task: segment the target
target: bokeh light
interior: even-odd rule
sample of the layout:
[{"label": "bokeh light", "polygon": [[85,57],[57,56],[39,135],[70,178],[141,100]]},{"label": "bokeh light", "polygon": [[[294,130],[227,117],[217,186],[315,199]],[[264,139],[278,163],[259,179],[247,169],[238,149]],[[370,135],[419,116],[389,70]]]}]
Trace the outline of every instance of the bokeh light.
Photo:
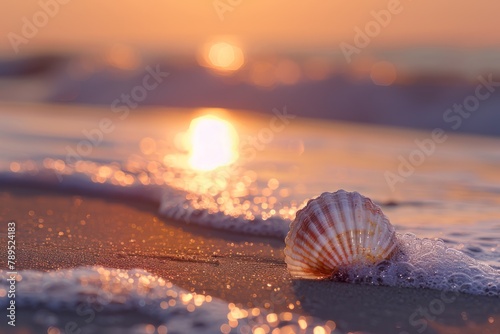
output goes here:
[{"label": "bokeh light", "polygon": [[220,41],[216,42],[212,42],[205,45],[201,52],[200,63],[202,65],[210,68],[220,73],[230,73],[238,70],[245,64],[245,57],[242,48],[228,41]]}]

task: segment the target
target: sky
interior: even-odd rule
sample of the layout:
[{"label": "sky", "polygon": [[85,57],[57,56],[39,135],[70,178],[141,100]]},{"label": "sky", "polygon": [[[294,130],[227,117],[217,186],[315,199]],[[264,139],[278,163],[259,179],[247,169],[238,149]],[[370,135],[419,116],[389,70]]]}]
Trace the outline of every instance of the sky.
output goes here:
[{"label": "sky", "polygon": [[[370,48],[402,48],[410,46],[436,46],[457,47],[467,49],[495,47],[500,46],[500,31],[498,21],[500,2],[491,0],[462,1],[444,0],[440,1],[396,0],[349,1],[329,0],[175,0],[149,0],[141,1],[127,0],[113,1],[91,0],[25,0],[21,1],[2,1],[0,9],[0,52],[7,57],[42,50],[83,50],[118,43],[125,43],[145,49],[164,51],[193,51],[215,36],[234,36],[248,50],[259,51],[273,49],[312,51],[338,51],[341,43],[354,44],[355,28],[365,29],[374,19],[373,12],[391,13],[387,23],[370,40]],[[35,24],[35,32],[26,33],[26,25]],[[396,13],[389,12],[389,8],[397,8]],[[18,46],[13,47],[13,39]]]}]

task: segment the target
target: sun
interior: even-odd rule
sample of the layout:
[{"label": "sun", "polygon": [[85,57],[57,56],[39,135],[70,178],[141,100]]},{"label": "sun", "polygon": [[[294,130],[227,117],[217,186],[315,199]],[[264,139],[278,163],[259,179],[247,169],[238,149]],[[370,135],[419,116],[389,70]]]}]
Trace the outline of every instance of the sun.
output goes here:
[{"label": "sun", "polygon": [[202,55],[202,59],[200,63],[204,66],[208,67],[221,73],[230,73],[238,70],[245,64],[245,58],[242,49],[234,44],[227,41],[218,41],[206,45],[203,51],[201,51]]}]

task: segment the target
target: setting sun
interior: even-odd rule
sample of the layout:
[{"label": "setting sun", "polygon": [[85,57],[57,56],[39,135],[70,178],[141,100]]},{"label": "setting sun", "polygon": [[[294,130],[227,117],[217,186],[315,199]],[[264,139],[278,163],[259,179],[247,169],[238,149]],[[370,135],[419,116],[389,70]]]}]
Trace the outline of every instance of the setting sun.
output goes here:
[{"label": "setting sun", "polygon": [[204,50],[202,51],[203,55],[202,65],[203,65],[222,72],[230,72],[235,71],[241,68],[245,61],[243,52],[241,48],[231,43],[225,41],[223,42],[218,42],[207,44]]},{"label": "setting sun", "polygon": [[192,168],[204,171],[209,171],[221,166],[227,165],[235,161],[238,157],[238,136],[236,131],[230,123],[213,115],[205,115],[192,120],[189,130],[189,138],[190,152],[189,163]]}]

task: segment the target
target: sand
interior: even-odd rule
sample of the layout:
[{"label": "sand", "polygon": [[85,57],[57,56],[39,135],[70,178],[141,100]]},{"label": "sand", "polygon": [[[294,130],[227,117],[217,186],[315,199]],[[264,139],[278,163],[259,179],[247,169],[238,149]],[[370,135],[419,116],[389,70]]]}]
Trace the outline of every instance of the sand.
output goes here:
[{"label": "sand", "polygon": [[[138,201],[94,197],[87,194],[53,192],[46,190],[10,186],[0,190],[0,222],[14,220],[17,224],[17,269],[53,270],[88,265],[98,265],[123,269],[142,268],[160,276],[189,291],[205,294],[246,307],[265,307],[271,312],[291,311],[298,313],[333,320],[340,332],[385,333],[500,333],[500,300],[496,298],[451,293],[445,294],[441,291],[358,285],[325,281],[292,280],[287,272],[283,254],[284,243],[278,240],[231,234],[163,219],[157,215],[157,205]],[[46,333],[48,329],[32,320],[32,310],[20,310],[18,326],[15,331],[7,327],[5,321],[0,322],[0,330],[15,333]],[[123,314],[114,319],[128,329],[135,324],[152,323],[151,319]],[[6,258],[6,247],[1,247],[2,258]],[[77,316],[69,313],[59,316],[70,317]]]}]

